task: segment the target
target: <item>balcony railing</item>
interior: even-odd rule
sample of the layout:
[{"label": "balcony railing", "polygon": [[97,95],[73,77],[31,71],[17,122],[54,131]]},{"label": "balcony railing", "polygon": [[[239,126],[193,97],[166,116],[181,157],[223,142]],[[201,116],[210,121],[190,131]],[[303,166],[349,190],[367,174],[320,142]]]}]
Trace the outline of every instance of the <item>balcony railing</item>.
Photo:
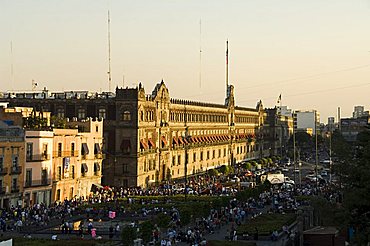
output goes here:
[{"label": "balcony railing", "polygon": [[25,187],[30,187],[43,186],[47,186],[51,184],[51,179],[44,179],[40,180],[34,180],[26,181],[25,183]]},{"label": "balcony railing", "polygon": [[38,155],[27,156],[26,158],[26,161],[30,162],[33,161],[43,161],[50,160],[50,154],[40,154]]},{"label": "balcony railing", "polygon": [[22,167],[18,166],[13,166],[11,169],[11,174],[20,174],[22,171]]},{"label": "balcony railing", "polygon": [[78,157],[79,153],[78,151],[53,151],[53,157]]},{"label": "balcony railing", "polygon": [[12,186],[11,188],[11,192],[14,193],[19,192],[20,188],[19,189],[19,185],[15,185],[17,186]]},{"label": "balcony railing", "polygon": [[6,187],[1,187],[0,185],[0,194],[5,194],[6,192]]},{"label": "balcony railing", "polygon": [[8,168],[6,167],[0,167],[0,175],[7,175],[8,173]]},{"label": "balcony railing", "polygon": [[106,159],[105,154],[99,153],[98,154],[94,154],[95,159],[105,159],[105,157]]},{"label": "balcony railing", "polygon": [[55,174],[54,179],[54,181],[60,181],[64,179],[74,179],[75,177],[75,172],[69,172],[68,174],[68,178],[64,173],[62,174]]}]

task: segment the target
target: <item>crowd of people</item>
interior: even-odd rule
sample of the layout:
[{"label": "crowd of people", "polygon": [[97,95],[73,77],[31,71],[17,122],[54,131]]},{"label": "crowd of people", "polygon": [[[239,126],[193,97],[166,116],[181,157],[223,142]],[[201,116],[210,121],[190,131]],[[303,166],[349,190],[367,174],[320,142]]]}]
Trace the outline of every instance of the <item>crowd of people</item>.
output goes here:
[{"label": "crowd of people", "polygon": [[[195,224],[185,227],[179,222],[181,218],[175,208],[170,209],[159,206],[148,206],[136,211],[127,211],[121,202],[124,197],[129,205],[137,203],[143,205],[160,203],[155,199],[139,199],[149,196],[163,196],[168,197],[167,201],[171,202],[170,196],[180,194],[228,196],[233,197],[239,190],[240,186],[230,185],[237,178],[239,182],[251,181],[251,177],[244,172],[241,168],[231,175],[210,176],[206,174],[190,178],[186,186],[183,182],[171,182],[147,188],[134,187],[130,188],[116,187],[110,187],[96,188],[89,198],[76,198],[53,204],[49,206],[38,204],[28,207],[15,207],[0,210],[0,228],[3,232],[10,230],[21,232],[24,227],[48,227],[53,221],[59,223],[62,234],[74,234],[73,221],[73,215],[86,214],[87,218],[91,216],[107,216],[108,211],[113,210],[117,213],[117,217],[138,217],[143,219],[163,213],[171,214],[173,222],[165,233],[155,229],[152,236],[153,240],[159,242],[163,245],[172,245],[179,241],[193,245],[202,244],[205,235],[214,233],[224,226],[228,226],[228,232],[226,238],[230,240],[238,240],[237,227],[248,219],[258,216],[262,211],[266,212],[283,213],[288,210],[296,211],[301,204],[295,197],[299,195],[308,195],[316,194],[320,190],[329,201],[337,202],[341,194],[329,188],[329,184],[322,184],[318,187],[309,183],[305,183],[295,189],[280,187],[275,187],[260,194],[258,199],[251,198],[243,202],[232,198],[228,206],[210,210],[208,217],[198,218]],[[92,235],[93,226],[88,220],[85,226],[82,222],[78,230],[79,236],[83,235],[85,229],[87,234]],[[119,234],[119,224],[109,227],[109,237]],[[258,240],[258,228],[249,235],[242,235],[244,239],[253,239]],[[91,209],[88,205],[97,203],[108,204],[98,209]],[[271,234],[271,240],[278,240],[280,233],[274,230]]]}]

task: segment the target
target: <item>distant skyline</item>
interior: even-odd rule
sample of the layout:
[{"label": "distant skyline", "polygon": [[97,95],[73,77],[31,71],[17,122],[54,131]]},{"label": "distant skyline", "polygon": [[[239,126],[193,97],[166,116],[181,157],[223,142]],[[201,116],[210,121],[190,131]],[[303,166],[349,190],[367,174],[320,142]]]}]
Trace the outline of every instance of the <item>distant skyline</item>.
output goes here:
[{"label": "distant skyline", "polygon": [[320,113],[321,122],[327,123],[327,116],[337,116],[337,106],[342,108],[342,117],[351,117],[355,105],[364,105],[366,111],[370,109],[369,91],[370,85],[370,2],[363,0],[329,0],[325,1],[261,0],[248,1],[242,0],[148,0],[128,1],[112,0],[80,1],[70,0],[61,1],[53,0],[1,0],[0,5],[0,91],[32,91],[32,80],[38,83],[37,91],[45,87],[52,91],[80,90],[108,91],[108,41],[107,18],[109,8],[111,20],[111,46],[112,90],[117,86],[135,86],[141,81],[147,93],[151,93],[155,85],[163,79],[168,87],[171,97],[222,104],[225,98],[225,62],[226,40],[229,39],[229,82],[235,86],[236,105],[254,108],[261,99],[265,107],[274,107],[281,93],[283,105],[295,110],[306,110],[317,109]]}]

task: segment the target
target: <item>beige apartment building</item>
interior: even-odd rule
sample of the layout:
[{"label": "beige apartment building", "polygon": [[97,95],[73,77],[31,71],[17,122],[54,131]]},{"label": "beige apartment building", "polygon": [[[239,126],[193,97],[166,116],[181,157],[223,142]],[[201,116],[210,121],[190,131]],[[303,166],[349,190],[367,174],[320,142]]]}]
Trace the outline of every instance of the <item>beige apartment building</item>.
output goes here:
[{"label": "beige apartment building", "polygon": [[26,130],[26,159],[24,177],[24,206],[30,206],[42,203],[48,205],[51,203],[51,194],[52,186],[51,180],[53,173],[53,163],[52,159],[53,143],[53,138],[54,136],[53,131],[38,131]]},{"label": "beige apartment building", "polygon": [[103,138],[102,139],[103,127],[103,120],[95,121],[88,119],[79,123],[78,121],[68,122],[67,125],[72,129],[54,129],[53,150],[53,173],[52,196],[52,202],[57,201],[62,201],[65,199],[71,199],[75,197],[89,197],[92,190],[92,185],[101,185],[101,172],[103,155],[101,149]]},{"label": "beige apartment building", "polygon": [[23,178],[24,167],[25,161],[25,140],[24,131],[21,127],[17,126],[10,126],[0,121],[0,208],[8,208],[14,206],[22,206]]}]

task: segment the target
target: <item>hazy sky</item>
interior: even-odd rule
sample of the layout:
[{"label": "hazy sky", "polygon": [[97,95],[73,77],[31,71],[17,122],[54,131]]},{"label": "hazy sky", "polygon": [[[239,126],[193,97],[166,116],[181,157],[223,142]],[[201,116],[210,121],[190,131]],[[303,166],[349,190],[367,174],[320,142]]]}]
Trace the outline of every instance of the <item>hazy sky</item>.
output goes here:
[{"label": "hazy sky", "polygon": [[[17,90],[31,90],[31,80],[38,82],[38,89],[45,87],[52,91],[73,90],[108,91],[108,59],[107,14],[109,7],[111,18],[111,44],[112,88],[123,85],[132,86],[142,81],[147,93],[151,93],[156,83],[163,79],[169,88],[171,97],[219,103],[223,104],[225,96],[225,61],[226,39],[229,39],[229,81],[235,86],[237,106],[255,107],[257,101],[261,99],[266,107],[274,107],[281,92],[283,104],[294,109],[318,109],[321,115],[321,121],[326,122],[327,116],[335,116],[339,105],[342,109],[342,116],[350,116],[354,105],[364,105],[366,109],[370,109],[370,2],[362,0],[311,0],[307,1],[287,0],[150,0],[143,1],[100,0],[0,0],[0,91]],[[200,67],[200,45],[203,50]]]}]

